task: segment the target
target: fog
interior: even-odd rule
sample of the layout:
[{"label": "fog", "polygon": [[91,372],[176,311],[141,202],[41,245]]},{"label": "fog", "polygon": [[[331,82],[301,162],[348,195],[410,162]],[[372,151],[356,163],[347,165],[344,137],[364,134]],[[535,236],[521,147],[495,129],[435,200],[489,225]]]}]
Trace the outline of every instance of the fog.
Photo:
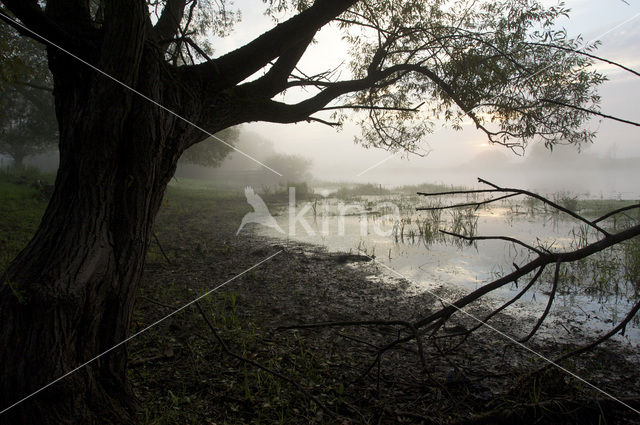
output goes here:
[{"label": "fog", "polygon": [[[474,186],[479,176],[501,185],[521,187],[546,192],[564,191],[594,197],[640,198],[640,128],[606,119],[594,118],[585,125],[599,132],[594,143],[578,147],[558,146],[551,152],[537,143],[530,144],[524,152],[515,153],[499,145],[488,145],[485,135],[468,123],[459,131],[453,131],[441,122],[435,122],[434,133],[426,136],[421,146],[423,156],[364,148],[352,142],[360,132],[355,120],[347,121],[340,131],[319,123],[284,124],[256,123],[242,125],[237,148],[256,160],[251,160],[237,152],[232,152],[219,168],[213,169],[181,163],[176,176],[255,185],[279,183],[286,179],[262,167],[260,163],[273,154],[301,156],[312,161],[310,173],[316,181],[377,183],[388,186],[433,182]],[[571,18],[560,22],[574,36],[581,32],[585,41],[599,39],[602,43],[596,54],[635,69],[640,69],[640,12],[639,7],[621,2],[588,2],[574,0],[566,3],[572,10]],[[637,102],[640,92],[640,78],[609,64],[598,63],[597,68],[609,79],[600,89],[602,113],[640,122]],[[346,48],[333,28],[329,27],[319,33],[318,40],[303,57],[302,68],[310,73],[325,70],[344,60]],[[216,55],[238,47],[272,26],[273,22],[254,7],[243,8],[245,1],[241,0],[237,6],[247,11],[230,37],[216,40]],[[26,163],[50,170],[55,169],[58,157],[52,154],[27,159]]]},{"label": "fog", "polygon": [[[523,187],[543,191],[567,191],[595,197],[601,196],[631,198],[640,198],[640,131],[637,127],[605,119],[595,118],[585,125],[599,132],[593,144],[576,147],[559,146],[550,152],[534,142],[518,155],[501,146],[487,144],[486,136],[469,123],[460,131],[453,131],[440,122],[435,123],[434,133],[425,137],[422,146],[424,157],[364,148],[353,143],[360,130],[354,121],[347,121],[341,131],[317,123],[288,125],[256,123],[243,126],[244,146],[269,140],[274,152],[304,156],[313,160],[312,173],[316,179],[327,181],[373,182],[391,186],[424,182],[440,182],[473,186],[478,176],[494,180],[498,184]],[[567,28],[570,36],[582,35],[585,42],[600,40],[601,44],[595,54],[635,69],[640,69],[640,8],[623,2],[588,2],[571,0],[566,2],[571,11],[570,18],[561,20],[559,25]],[[596,68],[609,78],[601,87],[601,112],[635,121],[640,121],[636,100],[640,94],[640,78],[613,65],[598,62]],[[318,43],[309,50],[303,59],[304,70],[318,72],[332,67],[346,56],[346,47],[332,29],[328,28],[318,35]],[[258,10],[252,10],[238,26],[232,36],[220,41],[217,52],[222,53],[238,46],[272,25]]]}]

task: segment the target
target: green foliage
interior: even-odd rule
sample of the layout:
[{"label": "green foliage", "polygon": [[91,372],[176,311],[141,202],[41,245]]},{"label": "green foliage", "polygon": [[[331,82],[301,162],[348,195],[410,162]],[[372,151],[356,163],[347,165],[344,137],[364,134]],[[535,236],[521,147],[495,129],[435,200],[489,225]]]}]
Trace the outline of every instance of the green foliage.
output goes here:
[{"label": "green foliage", "polygon": [[[370,1],[356,3],[341,25],[352,45],[351,70],[357,78],[387,73],[387,77],[374,87],[354,94],[349,103],[370,107],[361,121],[364,134],[357,140],[365,146],[380,146],[392,149],[415,149],[423,136],[432,131],[435,120],[444,120],[457,130],[470,119],[475,126],[485,132],[491,141],[514,148],[540,137],[549,148],[558,143],[579,144],[593,140],[594,133],[582,125],[590,117],[587,112],[563,104],[595,110],[599,97],[594,89],[606,79],[588,66],[593,60],[585,56],[548,46],[549,44],[570,49],[594,49],[596,44],[584,46],[581,38],[570,39],[564,30],[555,30],[556,19],[567,16],[568,10],[561,5],[557,7],[544,7],[536,1],[524,0],[483,1],[470,3],[463,1]],[[417,113],[409,109],[426,102],[425,106]]]},{"label": "green foliage", "polygon": [[26,245],[32,237],[36,230],[46,206],[46,202],[40,195],[38,189],[34,187],[33,183],[36,179],[47,180],[52,178],[48,176],[43,176],[32,170],[25,174],[19,174],[9,170],[1,170],[0,175],[0,216],[3,220],[0,220],[0,275],[4,274],[10,262]]},{"label": "green foliage", "polygon": [[11,156],[16,166],[22,166],[22,159],[27,156],[45,152],[53,149],[57,141],[57,122],[55,116],[51,88],[53,84],[47,65],[46,53],[43,47],[31,39],[20,36],[4,23],[0,28],[0,103],[0,154]]}]

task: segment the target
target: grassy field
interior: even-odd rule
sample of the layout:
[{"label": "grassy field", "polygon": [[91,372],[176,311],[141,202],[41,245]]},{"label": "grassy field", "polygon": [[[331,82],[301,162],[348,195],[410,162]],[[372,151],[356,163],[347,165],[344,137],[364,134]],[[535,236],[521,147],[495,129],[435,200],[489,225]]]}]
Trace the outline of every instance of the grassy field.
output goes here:
[{"label": "grassy field", "polygon": [[36,188],[35,181],[40,180],[47,183],[53,181],[53,175],[44,175],[33,169],[27,169],[26,171],[16,172],[5,170],[0,171],[0,275],[4,273],[9,263],[29,241],[36,230],[47,204],[47,200],[40,189]]}]

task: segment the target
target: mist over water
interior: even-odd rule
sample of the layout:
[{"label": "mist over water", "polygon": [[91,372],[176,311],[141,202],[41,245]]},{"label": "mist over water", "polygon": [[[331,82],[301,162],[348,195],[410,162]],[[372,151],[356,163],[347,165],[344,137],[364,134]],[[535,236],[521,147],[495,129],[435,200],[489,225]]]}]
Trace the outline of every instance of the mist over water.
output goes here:
[{"label": "mist over water", "polygon": [[[325,149],[312,141],[300,140],[298,145],[302,150],[290,150],[290,144],[275,134],[265,134],[242,128],[237,148],[256,160],[251,159],[239,152],[231,152],[217,169],[180,162],[175,176],[200,179],[231,186],[275,186],[289,182],[287,176],[280,177],[259,164],[275,155],[285,156],[292,154],[309,160],[311,164],[306,180],[319,182],[362,183],[374,183],[387,188],[424,183],[437,183],[470,187],[485,187],[477,183],[478,176],[503,187],[516,187],[546,194],[562,192],[588,199],[640,199],[640,156],[628,156],[618,153],[615,147],[601,152],[598,142],[578,149],[574,146],[555,146],[552,152],[539,144],[531,145],[521,157],[502,147],[485,145],[474,153],[460,145],[459,155],[455,155],[454,140],[446,146],[437,146],[424,157],[398,155],[377,149],[363,149],[343,134],[339,146],[344,147],[344,152],[335,151],[331,142]],[[25,163],[47,172],[56,171],[58,163],[58,152],[53,152],[26,158]],[[0,159],[3,166],[11,166],[11,159],[4,157]]]}]

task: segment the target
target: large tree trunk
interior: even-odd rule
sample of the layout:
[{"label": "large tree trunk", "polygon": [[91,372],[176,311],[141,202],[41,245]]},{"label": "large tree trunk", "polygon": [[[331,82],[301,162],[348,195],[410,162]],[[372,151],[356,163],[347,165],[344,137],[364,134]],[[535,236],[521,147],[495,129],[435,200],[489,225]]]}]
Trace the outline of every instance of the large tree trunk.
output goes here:
[{"label": "large tree trunk", "polygon": [[[13,404],[126,338],[132,315],[136,289],[141,276],[150,233],[166,187],[174,172],[180,149],[174,141],[184,136],[186,128],[164,111],[112,81],[73,62],[70,58],[50,52],[50,63],[55,83],[56,109],[60,126],[60,165],[52,198],[34,238],[9,267],[0,290],[0,410]],[[22,424],[121,423],[130,421],[135,402],[127,383],[126,369],[127,353],[123,345],[1,415],[0,423]],[[178,107],[165,69],[154,52],[117,53],[128,60],[140,60],[131,66],[131,73],[119,76],[140,91],[164,103]]]}]

